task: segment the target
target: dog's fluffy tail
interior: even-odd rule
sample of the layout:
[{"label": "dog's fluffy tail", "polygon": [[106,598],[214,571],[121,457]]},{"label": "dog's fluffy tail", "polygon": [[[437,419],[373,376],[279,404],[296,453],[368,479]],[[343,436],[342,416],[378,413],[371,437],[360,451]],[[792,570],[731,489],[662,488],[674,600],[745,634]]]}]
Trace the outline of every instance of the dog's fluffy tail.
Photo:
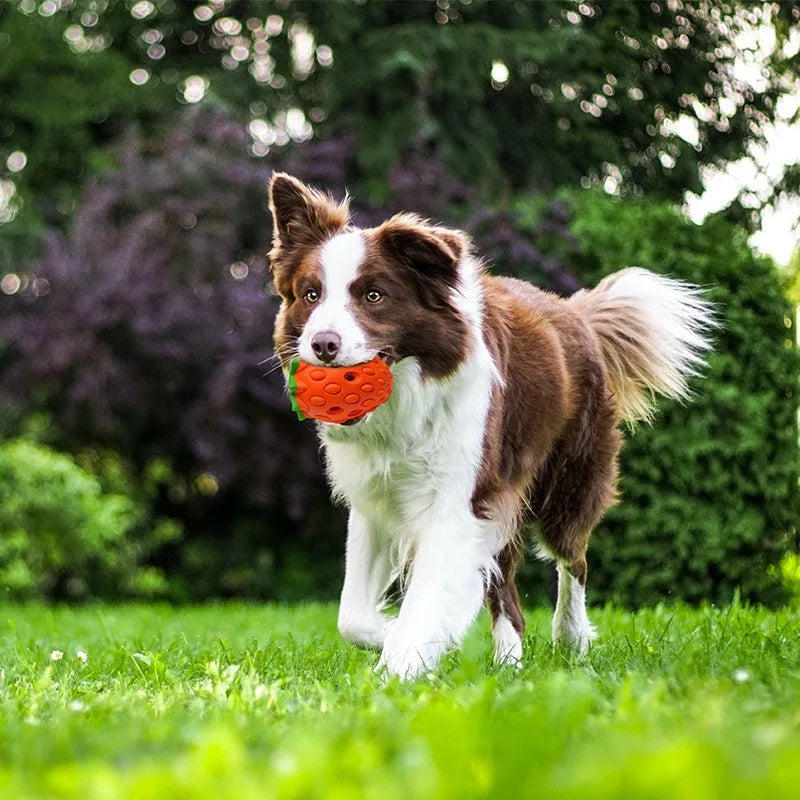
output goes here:
[{"label": "dog's fluffy tail", "polygon": [[698,374],[705,362],[705,354],[710,346],[710,331],[715,325],[712,305],[703,298],[698,286],[661,276],[641,268],[629,268],[608,276],[593,289],[579,291],[568,301],[584,315],[597,336],[605,363],[611,389],[614,393],[620,418],[628,421],[649,420],[652,415],[655,392],[682,400],[689,396],[687,377]]}]

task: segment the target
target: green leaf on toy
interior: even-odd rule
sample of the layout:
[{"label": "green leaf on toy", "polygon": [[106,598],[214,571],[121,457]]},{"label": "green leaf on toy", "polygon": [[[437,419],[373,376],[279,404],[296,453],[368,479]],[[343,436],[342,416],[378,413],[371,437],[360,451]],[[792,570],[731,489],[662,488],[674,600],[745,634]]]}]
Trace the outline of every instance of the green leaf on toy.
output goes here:
[{"label": "green leaf on toy", "polygon": [[288,379],[288,388],[292,409],[296,412],[298,419],[302,421],[306,418],[298,404],[295,395],[298,387],[295,375],[300,363],[300,359],[296,358],[291,361]]}]

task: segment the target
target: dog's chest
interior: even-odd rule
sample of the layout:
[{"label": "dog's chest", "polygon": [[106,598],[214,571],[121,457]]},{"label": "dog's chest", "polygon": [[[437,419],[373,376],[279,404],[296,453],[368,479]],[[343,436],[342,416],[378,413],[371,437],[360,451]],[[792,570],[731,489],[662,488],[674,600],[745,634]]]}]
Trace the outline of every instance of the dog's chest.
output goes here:
[{"label": "dog's chest", "polygon": [[401,522],[419,508],[430,504],[441,490],[441,468],[436,451],[420,440],[404,441],[391,443],[361,442],[327,442],[326,449],[328,471],[334,493],[360,512],[382,526]]},{"label": "dog's chest", "polygon": [[420,381],[417,366],[410,361],[395,366],[395,389],[388,402],[381,406],[363,423],[350,429],[330,426],[323,430],[322,440],[325,447],[328,472],[334,493],[393,537],[406,535],[405,530],[420,528],[433,510],[440,506],[469,505],[481,461],[483,433],[490,386],[488,377],[476,382],[474,365],[468,364],[448,381]]}]

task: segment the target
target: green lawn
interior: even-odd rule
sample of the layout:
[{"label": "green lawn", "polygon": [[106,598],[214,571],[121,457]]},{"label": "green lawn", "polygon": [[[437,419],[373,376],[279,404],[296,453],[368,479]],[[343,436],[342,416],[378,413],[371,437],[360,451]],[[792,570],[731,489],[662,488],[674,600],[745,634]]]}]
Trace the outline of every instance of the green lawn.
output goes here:
[{"label": "green lawn", "polygon": [[159,798],[404,798],[652,798],[797,798],[800,794],[800,628],[797,611],[774,612],[738,607],[695,610],[665,607],[631,614],[608,608],[593,612],[602,636],[583,662],[548,643],[549,614],[545,609],[530,613],[525,668],[520,672],[492,668],[487,620],[482,617],[460,657],[452,657],[440,672],[417,683],[380,688],[370,669],[377,656],[352,649],[337,638],[334,606],[270,606],[216,605],[178,610],[157,606],[82,607],[0,606],[0,798]]}]

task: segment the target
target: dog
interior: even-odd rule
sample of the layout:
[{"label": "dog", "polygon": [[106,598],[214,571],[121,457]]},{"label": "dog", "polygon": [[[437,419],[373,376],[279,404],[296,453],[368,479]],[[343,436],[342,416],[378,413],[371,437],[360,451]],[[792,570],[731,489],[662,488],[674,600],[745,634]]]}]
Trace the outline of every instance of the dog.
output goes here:
[{"label": "dog", "polygon": [[[565,299],[522,281],[488,274],[465,233],[431,224],[412,214],[399,214],[373,229],[352,227],[347,206],[285,174],[275,173],[269,191],[274,230],[270,260],[274,284],[282,300],[275,324],[274,348],[286,372],[293,357],[322,366],[348,366],[380,358],[391,366],[395,388],[386,403],[348,424],[317,423],[333,494],[349,506],[345,572],[338,619],[339,633],[354,645],[381,650],[377,670],[408,680],[437,667],[445,651],[458,647],[485,600],[491,612],[495,662],[521,664],[524,621],[515,582],[525,523],[535,520],[538,551],[556,564],[559,587],[551,634],[583,655],[596,634],[586,612],[587,547],[591,531],[615,500],[622,422],[650,419],[655,393],[681,399],[689,397],[687,379],[701,370],[714,321],[712,308],[697,287],[637,268],[625,269]],[[404,588],[397,616],[385,614],[385,594],[398,578]]]}]

